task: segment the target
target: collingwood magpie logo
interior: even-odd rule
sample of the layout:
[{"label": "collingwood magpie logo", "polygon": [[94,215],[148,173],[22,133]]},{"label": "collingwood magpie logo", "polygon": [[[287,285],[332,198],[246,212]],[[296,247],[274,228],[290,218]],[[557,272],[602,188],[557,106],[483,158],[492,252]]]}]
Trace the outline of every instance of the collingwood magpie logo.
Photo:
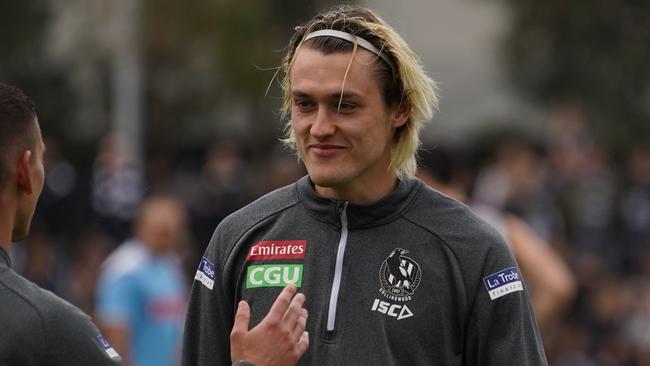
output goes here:
[{"label": "collingwood magpie logo", "polygon": [[421,273],[420,266],[411,258],[403,255],[410,252],[401,248],[396,248],[391,253],[384,261],[380,268],[379,275],[381,287],[379,291],[390,300],[397,301],[410,301],[414,292],[420,283],[421,279]]}]

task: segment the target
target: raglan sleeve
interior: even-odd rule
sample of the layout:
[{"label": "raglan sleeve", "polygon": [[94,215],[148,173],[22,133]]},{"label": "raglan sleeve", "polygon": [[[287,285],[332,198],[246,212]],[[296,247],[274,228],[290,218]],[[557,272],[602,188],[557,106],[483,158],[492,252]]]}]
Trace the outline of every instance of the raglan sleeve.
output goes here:
[{"label": "raglan sleeve", "polygon": [[227,243],[226,234],[220,225],[215,232],[205,252],[198,265],[191,291],[184,330],[181,365],[186,366],[204,366],[231,365],[230,355],[229,336],[233,322],[233,312],[234,306],[232,297],[227,295],[225,260],[226,254],[222,254]]},{"label": "raglan sleeve", "polygon": [[110,366],[121,365],[122,361],[120,356],[100,333],[96,326],[89,317],[80,310],[67,302],[57,300],[48,306],[43,316],[46,340],[47,364],[59,366],[84,365]]},{"label": "raglan sleeve", "polygon": [[487,235],[490,244],[485,252],[480,272],[475,275],[474,284],[471,285],[475,290],[467,332],[465,350],[465,359],[469,361],[468,365],[494,366],[501,365],[534,366],[547,365],[542,343],[525,284],[514,258],[503,240],[494,232]]}]

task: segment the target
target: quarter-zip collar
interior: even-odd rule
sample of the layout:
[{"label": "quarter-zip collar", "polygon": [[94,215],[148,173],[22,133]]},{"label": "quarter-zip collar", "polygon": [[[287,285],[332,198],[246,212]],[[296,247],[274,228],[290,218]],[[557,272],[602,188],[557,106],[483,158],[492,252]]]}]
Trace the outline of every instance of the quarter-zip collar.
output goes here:
[{"label": "quarter-zip collar", "polygon": [[[357,205],[350,203],[347,207],[347,219],[349,228],[354,229],[382,225],[396,219],[410,203],[422,186],[422,184],[418,179],[412,178],[398,181],[398,185],[393,192],[376,202],[368,205]],[[340,208],[343,202],[338,201],[322,197],[317,194],[311,181],[307,175],[297,182],[296,187],[299,200],[309,213],[317,219],[335,225],[340,225]]]},{"label": "quarter-zip collar", "polygon": [[8,254],[4,249],[5,248],[0,247],[0,266],[3,265],[7,265],[5,266],[10,267],[12,266],[11,261],[11,260]]}]

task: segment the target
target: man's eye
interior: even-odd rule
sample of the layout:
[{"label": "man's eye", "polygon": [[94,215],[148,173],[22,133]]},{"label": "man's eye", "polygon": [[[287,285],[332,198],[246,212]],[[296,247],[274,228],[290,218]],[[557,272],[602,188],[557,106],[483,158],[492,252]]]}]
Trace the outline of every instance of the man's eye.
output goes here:
[{"label": "man's eye", "polygon": [[308,109],[312,107],[313,107],[313,103],[309,101],[303,100],[297,100],[295,101],[294,102],[295,106],[299,108],[300,109]]},{"label": "man's eye", "polygon": [[337,104],[337,109],[342,112],[348,112],[353,110],[356,108],[356,104],[347,102],[342,102],[339,104]]}]

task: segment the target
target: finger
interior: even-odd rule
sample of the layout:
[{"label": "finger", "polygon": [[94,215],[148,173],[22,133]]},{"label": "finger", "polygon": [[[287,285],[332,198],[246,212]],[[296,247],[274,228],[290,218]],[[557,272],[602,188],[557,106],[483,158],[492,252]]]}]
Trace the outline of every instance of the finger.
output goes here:
[{"label": "finger", "polygon": [[289,284],[291,285],[286,286],[278,296],[265,319],[267,318],[273,320],[278,321],[282,319],[290,304],[292,297],[296,293],[297,289],[294,284]]},{"label": "finger", "polygon": [[289,329],[293,329],[295,323],[298,318],[302,313],[303,305],[305,301],[305,297],[303,293],[298,293],[292,300],[289,307],[284,315],[284,322]]},{"label": "finger", "polygon": [[236,314],[232,331],[232,335],[241,334],[246,333],[248,330],[250,318],[250,307],[246,301],[243,300],[239,302]]},{"label": "finger", "polygon": [[303,334],[306,328],[306,324],[308,316],[307,310],[303,308],[301,314],[291,332],[291,338],[294,342],[298,342],[300,338]]},{"label": "finger", "polygon": [[303,332],[299,341],[295,346],[294,348],[299,357],[303,354],[305,353],[309,346],[309,334],[307,331]]}]

